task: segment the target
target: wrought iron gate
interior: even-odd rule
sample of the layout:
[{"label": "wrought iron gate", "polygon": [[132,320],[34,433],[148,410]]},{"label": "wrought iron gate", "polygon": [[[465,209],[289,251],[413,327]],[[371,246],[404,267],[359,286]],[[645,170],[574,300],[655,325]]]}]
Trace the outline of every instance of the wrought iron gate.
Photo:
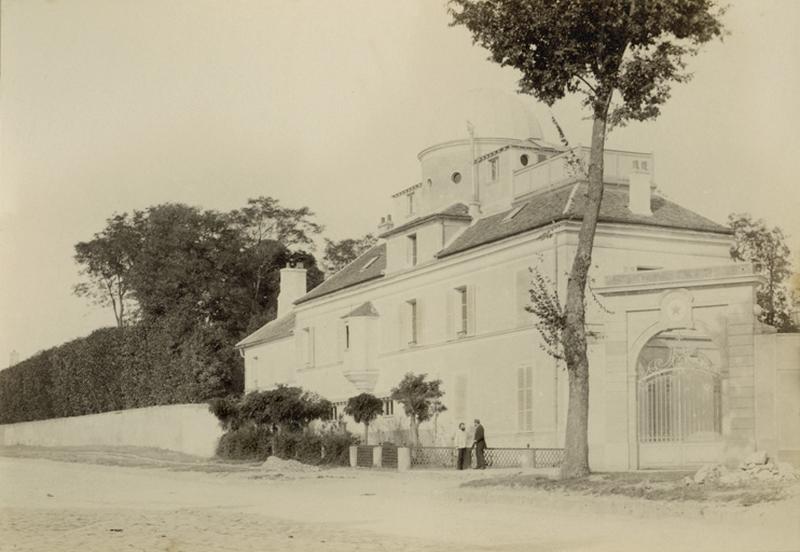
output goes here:
[{"label": "wrought iron gate", "polygon": [[641,467],[689,465],[716,460],[720,452],[722,409],[721,382],[719,368],[696,347],[687,346],[678,340],[667,344],[667,357],[653,358],[639,363],[637,398],[638,406],[638,436]]}]

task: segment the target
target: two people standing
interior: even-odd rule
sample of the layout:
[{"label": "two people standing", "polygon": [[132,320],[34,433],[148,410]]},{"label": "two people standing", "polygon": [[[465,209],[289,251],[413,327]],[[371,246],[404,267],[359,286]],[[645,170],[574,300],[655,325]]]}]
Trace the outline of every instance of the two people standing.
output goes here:
[{"label": "two people standing", "polygon": [[456,465],[456,469],[460,470],[469,468],[471,463],[471,453],[470,449],[474,446],[476,453],[476,469],[485,469],[486,467],[484,452],[486,448],[485,431],[479,420],[475,418],[474,425],[471,431],[467,431],[466,425],[462,422],[460,423],[454,439],[454,445],[458,450],[458,455]]}]

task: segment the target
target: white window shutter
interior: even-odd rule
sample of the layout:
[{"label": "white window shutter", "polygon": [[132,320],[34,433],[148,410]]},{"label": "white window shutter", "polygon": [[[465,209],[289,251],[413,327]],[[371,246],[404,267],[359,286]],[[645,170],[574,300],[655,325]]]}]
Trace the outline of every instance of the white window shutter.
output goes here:
[{"label": "white window shutter", "polygon": [[346,320],[339,320],[337,327],[337,357],[339,361],[343,360],[344,355],[344,351],[346,347],[346,334],[345,330]]},{"label": "white window shutter", "polygon": [[408,334],[406,324],[407,316],[406,309],[407,305],[405,301],[401,301],[398,305],[397,309],[396,324],[398,339],[398,349],[405,349],[408,345]]},{"label": "white window shutter", "polygon": [[467,287],[467,335],[475,335],[477,326],[476,313],[476,288],[474,284]]},{"label": "white window shutter", "polygon": [[416,302],[416,338],[418,345],[425,342],[424,336],[424,332],[425,326],[423,322],[423,303],[417,299]]},{"label": "white window shutter", "polygon": [[458,327],[454,324],[455,318],[455,292],[449,288],[446,293],[446,311],[445,315],[446,327],[446,339],[450,339],[454,337],[456,332],[455,328]]},{"label": "white window shutter", "polygon": [[308,347],[308,365],[313,366],[315,362],[315,328],[308,328],[308,338],[309,342]]}]

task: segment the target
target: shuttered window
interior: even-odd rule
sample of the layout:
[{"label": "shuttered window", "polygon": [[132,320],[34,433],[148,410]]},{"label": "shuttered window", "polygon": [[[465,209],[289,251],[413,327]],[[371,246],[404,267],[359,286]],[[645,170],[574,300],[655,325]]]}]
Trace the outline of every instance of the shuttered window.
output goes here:
[{"label": "shuttered window", "polygon": [[408,343],[412,345],[418,343],[418,325],[419,321],[418,316],[418,305],[416,299],[407,301],[408,309],[407,307],[408,315]]},{"label": "shuttered window", "polygon": [[476,334],[475,305],[475,289],[473,285],[456,287],[447,294],[447,332],[448,338],[459,337]]},{"label": "shuttered window", "polygon": [[517,395],[518,431],[531,431],[533,426],[533,370],[532,366],[525,366],[517,368]]}]

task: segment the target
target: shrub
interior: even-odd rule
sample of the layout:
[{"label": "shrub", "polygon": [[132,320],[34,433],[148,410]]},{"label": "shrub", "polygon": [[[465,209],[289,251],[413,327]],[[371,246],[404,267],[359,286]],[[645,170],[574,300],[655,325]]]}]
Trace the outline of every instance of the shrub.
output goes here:
[{"label": "shrub", "polygon": [[217,447],[217,455],[223,458],[238,460],[265,460],[270,454],[272,447],[272,434],[266,427],[248,424],[234,430],[230,430],[221,437]]},{"label": "shrub", "polygon": [[242,422],[241,415],[241,411],[238,399],[230,395],[225,397],[214,398],[209,401],[209,411],[217,417],[226,431],[230,429],[236,430],[240,427]]},{"label": "shrub", "polygon": [[349,465],[349,447],[359,444],[359,438],[347,431],[330,431],[321,433],[321,444],[324,450],[324,456],[320,462],[328,465],[338,465],[345,466]]}]

